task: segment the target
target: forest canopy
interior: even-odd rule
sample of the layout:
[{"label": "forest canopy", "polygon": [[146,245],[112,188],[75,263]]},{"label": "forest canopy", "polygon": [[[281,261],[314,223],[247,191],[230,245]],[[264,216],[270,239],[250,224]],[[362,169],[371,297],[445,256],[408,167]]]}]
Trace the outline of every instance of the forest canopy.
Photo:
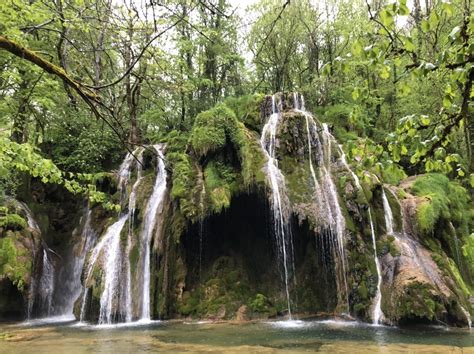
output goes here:
[{"label": "forest canopy", "polygon": [[131,151],[135,145],[177,140],[185,147],[198,137],[192,126],[204,112],[223,102],[237,114],[259,95],[295,91],[304,95],[307,107],[322,121],[331,124],[349,159],[356,162],[359,170],[372,170],[387,182],[396,183],[405,176],[438,171],[467,186],[474,184],[474,121],[472,110],[474,67],[474,19],[470,0],[438,1],[389,1],[327,0],[323,2],[304,0],[271,0],[251,1],[244,5],[225,0],[114,1],[110,0],[10,0],[0,2],[0,194],[14,194],[24,172],[48,182],[63,184],[72,192],[86,194],[94,201],[105,202],[106,196],[95,190],[94,180],[117,165],[126,150]]}]

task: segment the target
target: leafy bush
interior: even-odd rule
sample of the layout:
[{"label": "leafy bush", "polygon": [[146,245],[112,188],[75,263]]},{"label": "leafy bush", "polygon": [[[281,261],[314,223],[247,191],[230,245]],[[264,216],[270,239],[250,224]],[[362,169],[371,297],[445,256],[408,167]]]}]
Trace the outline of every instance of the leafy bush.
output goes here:
[{"label": "leafy bush", "polygon": [[269,303],[268,299],[262,294],[258,293],[255,297],[250,303],[249,306],[253,312],[261,312],[259,313],[267,312]]},{"label": "leafy bush", "polygon": [[4,228],[8,230],[21,230],[27,228],[27,224],[26,220],[19,215],[15,214],[8,214],[4,216],[0,216],[0,227]]},{"label": "leafy bush", "polygon": [[42,149],[49,154],[58,167],[69,172],[94,173],[110,169],[120,162],[123,151],[123,144],[111,129],[102,125],[86,116],[77,113],[74,120],[74,124],[64,121],[51,127],[51,129],[42,146]]}]

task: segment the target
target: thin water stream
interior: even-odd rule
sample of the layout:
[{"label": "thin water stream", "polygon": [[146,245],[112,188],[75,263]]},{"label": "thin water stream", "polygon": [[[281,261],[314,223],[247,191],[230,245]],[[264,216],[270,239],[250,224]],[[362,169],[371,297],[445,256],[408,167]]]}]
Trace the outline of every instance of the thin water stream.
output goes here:
[{"label": "thin water stream", "polygon": [[290,272],[292,271],[291,234],[289,227],[289,217],[288,213],[289,207],[289,202],[286,193],[285,179],[282,173],[278,167],[278,163],[276,157],[277,132],[281,117],[278,105],[273,95],[272,98],[272,113],[263,128],[260,142],[267,159],[266,170],[267,177],[271,190],[271,198],[273,215],[274,231],[281,264],[283,269],[283,275],[287,304],[289,318],[292,318],[289,286],[290,278]]}]

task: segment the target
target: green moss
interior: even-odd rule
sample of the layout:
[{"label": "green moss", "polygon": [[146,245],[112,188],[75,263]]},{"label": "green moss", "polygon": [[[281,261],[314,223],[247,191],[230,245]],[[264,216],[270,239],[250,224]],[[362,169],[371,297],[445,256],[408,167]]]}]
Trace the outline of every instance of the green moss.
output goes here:
[{"label": "green moss", "polygon": [[178,313],[188,316],[189,315],[200,317],[214,317],[225,308],[225,318],[232,318],[240,306],[244,304],[250,304],[253,297],[248,282],[247,276],[243,269],[243,265],[235,259],[227,256],[222,256],[215,261],[208,274],[205,275],[203,282],[190,292],[185,293],[180,304],[178,304]]},{"label": "green moss", "polygon": [[300,163],[293,157],[284,155],[280,163],[280,167],[285,177],[285,181],[288,188],[288,197],[292,203],[309,203],[313,202],[314,194],[314,183],[311,176],[309,168],[309,164]]},{"label": "green moss", "polygon": [[459,287],[459,288],[462,292],[464,296],[464,297],[468,298],[471,294],[471,292],[467,285],[464,281],[455,262],[451,259],[450,258],[446,258],[447,262],[447,265],[453,278]]},{"label": "green moss", "polygon": [[444,305],[442,303],[438,303],[438,300],[432,292],[432,288],[427,283],[413,282],[404,289],[404,295],[400,297],[397,306],[397,318],[400,319],[425,318],[429,320],[435,320],[438,311],[444,309]]},{"label": "green moss", "polygon": [[186,153],[176,153],[172,155],[167,155],[173,162],[173,169],[171,195],[173,199],[178,199],[181,211],[187,218],[194,219],[199,213],[199,205],[195,202],[195,197],[198,192],[198,171],[193,167],[191,159]]},{"label": "green moss", "polygon": [[255,94],[253,95],[247,95],[239,97],[231,97],[227,98],[224,102],[226,106],[232,109],[238,119],[243,122],[246,126],[250,127],[255,130],[259,130],[260,126],[262,123],[260,117],[260,111],[261,105],[265,96],[261,94]]},{"label": "green moss", "polygon": [[[209,110],[201,113],[196,117],[188,142],[189,146],[185,142],[185,136],[174,131],[165,138],[170,145],[167,152],[167,158],[173,171],[171,197],[178,200],[182,214],[188,219],[193,221],[209,212],[218,212],[230,205],[230,201],[233,195],[252,185],[265,183],[265,176],[263,170],[265,159],[258,142],[258,137],[255,132],[248,130],[242,122],[238,120],[233,110],[223,104],[219,104]],[[231,166],[221,158],[218,152],[223,150],[226,146],[232,148],[237,154],[241,166]],[[235,111],[242,115],[241,106],[236,102],[231,100],[229,104],[233,104]],[[206,163],[202,163],[205,157],[209,158]],[[189,151],[190,146],[195,154]],[[207,201],[210,205],[202,205]],[[254,110],[253,104],[248,103]]]},{"label": "green moss", "polygon": [[364,281],[362,281],[359,285],[357,290],[359,295],[361,299],[366,300],[368,297],[368,291],[366,285]]},{"label": "green moss", "polygon": [[4,228],[7,230],[11,230],[15,231],[25,229],[28,227],[26,220],[19,215],[17,214],[7,214],[4,216],[0,216],[0,227]]},{"label": "green moss", "polygon": [[231,167],[219,162],[210,162],[206,167],[204,172],[206,189],[210,197],[212,211],[216,213],[220,212],[223,209],[229,207],[232,194],[238,190],[237,177],[237,173]]},{"label": "green moss", "polygon": [[136,269],[138,264],[139,254],[139,248],[137,244],[135,244],[130,251],[129,257],[130,267],[131,274],[135,274]]},{"label": "green moss", "polygon": [[190,141],[192,146],[199,156],[203,156],[210,152],[215,151],[225,146],[226,142],[226,127],[229,121],[235,121],[236,119],[234,112],[221,103],[210,110],[199,113],[196,118],[191,132]]},{"label": "green moss", "polygon": [[357,315],[360,316],[365,314],[367,305],[360,303],[356,303],[354,306],[354,310]]},{"label": "green moss", "polygon": [[14,241],[20,235],[16,235],[10,232],[7,237],[0,239],[0,278],[5,277],[9,278],[12,282],[20,291],[24,291],[24,287],[27,283],[31,273],[31,269],[32,265],[31,260],[31,255],[29,255],[28,250]]},{"label": "green moss", "polygon": [[473,233],[466,237],[466,242],[462,247],[462,251],[463,255],[467,260],[468,261],[470,274],[474,274],[474,233]]},{"label": "green moss", "polygon": [[419,204],[417,210],[418,228],[423,232],[428,233],[433,231],[436,224],[440,218],[449,220],[453,223],[459,234],[468,234],[469,216],[468,194],[466,190],[456,182],[449,181],[446,176],[439,174],[427,174],[417,178],[410,189],[418,196],[426,199]]},{"label": "green moss", "polygon": [[243,123],[234,120],[234,124],[230,131],[231,140],[235,147],[236,147],[241,165],[244,186],[247,187],[254,183],[257,184],[265,182],[265,176],[263,169],[266,160],[259,144],[258,136],[246,128]]},{"label": "green moss", "polygon": [[385,238],[380,240],[377,240],[377,250],[378,256],[382,256],[388,253],[393,257],[396,257],[401,255],[401,253],[394,241],[395,241],[395,237],[391,235],[389,235]]}]

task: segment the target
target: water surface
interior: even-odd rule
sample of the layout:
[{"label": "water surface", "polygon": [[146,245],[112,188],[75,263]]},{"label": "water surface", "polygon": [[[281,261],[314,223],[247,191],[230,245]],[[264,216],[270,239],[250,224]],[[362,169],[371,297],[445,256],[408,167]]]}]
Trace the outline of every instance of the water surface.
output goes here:
[{"label": "water surface", "polygon": [[361,352],[419,352],[432,353],[437,352],[474,353],[474,332],[464,329],[457,329],[438,327],[399,328],[367,325],[355,322],[333,321],[283,321],[240,323],[226,322],[222,323],[170,321],[146,321],[128,324],[97,326],[79,323],[69,316],[52,318],[21,323],[0,325],[0,353],[123,353],[203,351],[258,352],[344,352],[348,353]]}]

